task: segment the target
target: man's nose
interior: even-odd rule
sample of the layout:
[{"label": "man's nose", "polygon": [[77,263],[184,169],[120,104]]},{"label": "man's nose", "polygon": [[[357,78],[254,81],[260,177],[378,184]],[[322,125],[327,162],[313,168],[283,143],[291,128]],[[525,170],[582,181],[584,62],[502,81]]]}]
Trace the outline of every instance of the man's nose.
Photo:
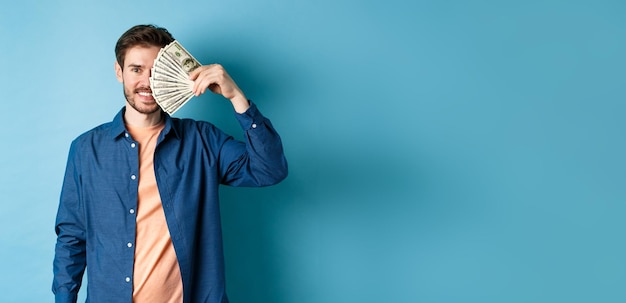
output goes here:
[{"label": "man's nose", "polygon": [[148,69],[147,71],[143,73],[141,79],[141,83],[146,85],[149,86],[150,84],[150,77],[152,76],[151,73],[151,69]]}]

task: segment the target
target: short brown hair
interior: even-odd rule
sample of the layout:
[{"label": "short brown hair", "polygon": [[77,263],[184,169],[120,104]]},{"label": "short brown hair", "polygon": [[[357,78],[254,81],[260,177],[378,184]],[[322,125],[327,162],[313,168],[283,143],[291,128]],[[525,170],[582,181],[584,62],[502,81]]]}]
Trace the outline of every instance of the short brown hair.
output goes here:
[{"label": "short brown hair", "polygon": [[161,48],[174,41],[173,36],[165,28],[154,26],[156,25],[138,25],[134,26],[125,32],[118,40],[115,47],[116,60],[122,69],[127,50],[135,46],[156,46]]}]

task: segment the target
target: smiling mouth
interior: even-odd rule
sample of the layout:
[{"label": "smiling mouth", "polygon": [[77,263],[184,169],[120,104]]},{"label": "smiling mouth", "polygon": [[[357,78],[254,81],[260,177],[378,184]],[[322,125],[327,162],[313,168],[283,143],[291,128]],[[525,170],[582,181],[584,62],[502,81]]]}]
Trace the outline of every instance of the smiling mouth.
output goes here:
[{"label": "smiling mouth", "polygon": [[141,91],[136,93],[139,94],[141,96],[148,97],[152,97],[152,92]]}]

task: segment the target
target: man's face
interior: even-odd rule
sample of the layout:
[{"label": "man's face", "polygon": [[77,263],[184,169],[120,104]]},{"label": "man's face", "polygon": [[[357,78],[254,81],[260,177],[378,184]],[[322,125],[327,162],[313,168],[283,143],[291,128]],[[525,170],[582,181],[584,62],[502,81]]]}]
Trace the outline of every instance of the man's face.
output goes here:
[{"label": "man's face", "polygon": [[160,110],[152,95],[149,79],[154,62],[159,52],[160,48],[155,46],[135,46],[126,51],[123,69],[116,61],[115,66],[117,80],[123,83],[124,94],[129,105],[138,112],[144,114],[151,114]]}]

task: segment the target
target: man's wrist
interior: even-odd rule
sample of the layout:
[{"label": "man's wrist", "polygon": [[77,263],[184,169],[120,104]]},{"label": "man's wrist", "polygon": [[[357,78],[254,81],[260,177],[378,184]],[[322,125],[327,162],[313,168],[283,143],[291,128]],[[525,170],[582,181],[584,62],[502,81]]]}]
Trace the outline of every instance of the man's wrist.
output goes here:
[{"label": "man's wrist", "polygon": [[247,111],[250,106],[249,102],[243,94],[241,94],[236,96],[231,99],[230,100],[234,108],[234,109],[237,113],[241,114]]}]

